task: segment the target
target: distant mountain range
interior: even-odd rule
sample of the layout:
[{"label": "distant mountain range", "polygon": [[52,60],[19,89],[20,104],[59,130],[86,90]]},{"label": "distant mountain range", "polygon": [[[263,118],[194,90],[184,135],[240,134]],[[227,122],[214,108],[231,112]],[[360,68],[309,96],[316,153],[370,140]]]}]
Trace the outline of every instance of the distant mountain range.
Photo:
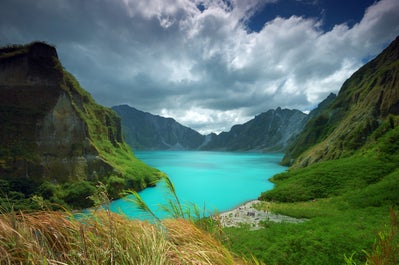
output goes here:
[{"label": "distant mountain range", "polygon": [[326,100],[326,101],[308,115],[298,110],[283,109],[279,108],[262,113],[246,123],[233,126],[229,132],[223,132],[218,135],[214,133],[207,135],[202,135],[196,131],[181,124],[171,118],[167,118],[141,111],[127,105],[115,106],[111,108],[121,117],[125,140],[134,150],[207,150],[230,151],[284,151],[293,140],[302,130],[309,118],[313,117],[313,113],[320,112],[322,108],[336,96],[332,94]]},{"label": "distant mountain range", "polygon": [[292,138],[299,133],[300,133],[306,121],[307,115],[299,110],[292,110],[278,108],[274,110],[269,110],[256,116],[255,118],[243,124],[233,126],[229,132],[223,132],[218,135],[213,135],[210,141],[201,148],[207,150],[236,151],[249,151],[253,150],[264,151],[281,151],[285,149]]},{"label": "distant mountain range", "polygon": [[125,141],[135,150],[191,150],[198,149],[205,141],[206,137],[194,130],[182,125],[171,118],[167,118],[141,111],[127,105],[113,106],[112,108],[121,118]]}]

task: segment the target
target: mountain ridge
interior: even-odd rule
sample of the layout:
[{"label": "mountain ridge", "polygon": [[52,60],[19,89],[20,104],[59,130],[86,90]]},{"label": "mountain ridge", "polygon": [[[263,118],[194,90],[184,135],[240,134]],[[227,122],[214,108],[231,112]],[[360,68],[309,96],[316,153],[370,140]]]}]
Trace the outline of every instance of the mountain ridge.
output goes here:
[{"label": "mountain ridge", "polygon": [[205,140],[205,136],[202,135],[194,130],[179,123],[172,118],[166,118],[158,115],[154,115],[150,113],[141,111],[127,105],[112,106],[112,109],[121,117],[124,134],[126,142],[134,149],[143,150],[196,150]]},{"label": "mountain ridge", "polygon": [[349,156],[373,139],[369,137],[392,115],[397,116],[399,113],[399,86],[397,80],[399,80],[399,36],[390,45],[375,58],[363,66],[348,79],[344,83],[338,95],[325,110],[311,119],[305,129],[298,137],[298,141],[289,147],[283,162],[295,160],[294,166],[299,167],[304,167],[318,161],[335,159]]},{"label": "mountain ridge", "polygon": [[283,151],[295,135],[300,132],[306,119],[307,115],[298,110],[281,109],[280,107],[272,111],[272,109],[257,115],[252,119],[243,124],[234,125],[229,132],[223,132],[212,137],[209,143],[201,148],[203,150],[233,151],[265,151],[274,152]]},{"label": "mountain ridge", "polygon": [[[124,134],[126,142],[134,149],[141,150],[185,150],[228,151],[261,151],[278,152],[283,151],[294,138],[301,130],[307,119],[307,115],[298,110],[283,109],[279,108],[261,113],[245,123],[233,125],[229,132],[222,132],[219,134],[212,133],[207,135],[203,135],[196,131],[179,123],[172,118],[167,118],[142,111],[127,105],[119,105],[111,108],[121,117]],[[244,145],[239,143],[244,141]]]},{"label": "mountain ridge", "polygon": [[[123,139],[119,117],[110,109],[99,105],[92,99],[91,95],[82,88],[74,77],[64,69],[60,62],[55,48],[43,42],[35,42],[27,45],[16,45],[0,48],[0,179],[3,183],[3,192],[22,198],[39,195],[47,199],[53,199],[78,207],[88,207],[92,202],[86,197],[95,192],[95,186],[99,180],[107,185],[109,194],[115,198],[120,197],[119,193],[123,188],[142,189],[153,183],[158,177],[159,171],[151,168],[135,158]],[[74,190],[81,189],[79,195]]]}]

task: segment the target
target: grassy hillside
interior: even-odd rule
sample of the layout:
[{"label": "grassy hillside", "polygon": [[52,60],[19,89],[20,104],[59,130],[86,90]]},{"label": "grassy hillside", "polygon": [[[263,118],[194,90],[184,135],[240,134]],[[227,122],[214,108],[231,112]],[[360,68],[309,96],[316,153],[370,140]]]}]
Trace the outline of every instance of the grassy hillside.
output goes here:
[{"label": "grassy hillside", "polygon": [[290,146],[283,161],[286,165],[294,159],[294,167],[303,167],[322,160],[328,160],[351,156],[354,152],[368,143],[372,134],[385,122],[389,120],[390,115],[399,115],[399,37],[377,57],[362,67],[349,78],[343,85],[336,99],[319,115],[311,119],[294,144]]},{"label": "grassy hillside", "polygon": [[293,170],[276,175],[271,179],[276,185],[273,190],[263,193],[261,198],[269,200],[275,200],[284,202],[303,201],[320,198],[325,198],[338,195],[360,189],[362,190],[371,185],[382,181],[385,177],[399,169],[399,117],[392,118],[396,127],[390,129],[382,136],[378,136],[379,132],[383,130],[387,130],[388,125],[383,124],[370,138],[375,139],[351,156],[337,160],[323,161],[304,168]]},{"label": "grassy hillside", "polygon": [[234,251],[248,255],[252,254],[269,264],[399,264],[399,221],[397,211],[399,204],[399,44],[398,38],[375,59],[363,67],[345,82],[338,96],[325,111],[311,119],[286,156],[287,161],[295,158],[294,165],[288,171],[274,176],[271,181],[275,183],[274,189],[263,193],[259,198],[265,201],[261,207],[274,212],[300,218],[309,218],[306,222],[299,224],[277,224],[264,221],[264,229],[253,231],[243,229],[225,229],[231,240],[231,246]]},{"label": "grassy hillside", "polygon": [[[238,229],[231,228],[226,230],[233,251],[247,255],[254,255],[267,264],[344,264],[346,257],[349,264],[377,264],[396,264],[399,260],[399,221],[398,216],[393,214],[390,219],[390,208],[398,209],[399,203],[399,127],[398,125],[373,143],[363,148],[350,157],[335,160],[320,162],[305,168],[291,170],[274,176],[272,180],[276,185],[274,189],[262,194],[261,199],[267,201],[262,205],[266,209],[278,213],[300,218],[310,219],[302,224],[279,224],[268,222],[264,223],[264,230],[250,231],[244,228]],[[384,258],[392,260],[388,262],[381,262]]]}]

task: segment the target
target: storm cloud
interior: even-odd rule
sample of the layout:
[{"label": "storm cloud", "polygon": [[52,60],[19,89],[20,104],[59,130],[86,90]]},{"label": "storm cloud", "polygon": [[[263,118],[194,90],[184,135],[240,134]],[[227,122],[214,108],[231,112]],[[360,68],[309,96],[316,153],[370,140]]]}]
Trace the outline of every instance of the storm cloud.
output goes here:
[{"label": "storm cloud", "polygon": [[73,0],[38,0],[34,1],[4,0],[0,4],[0,44],[25,43],[41,39],[56,46],[61,60],[66,69],[77,77],[83,87],[90,92],[96,101],[107,106],[126,104],[151,113],[174,117],[179,122],[205,133],[227,130],[234,124],[244,122],[259,113],[275,107],[292,108],[308,111],[332,92],[337,92],[344,81],[363,64],[380,52],[399,34],[399,0],[381,0],[367,8],[362,19],[351,26],[340,24],[327,31],[323,30],[323,19],[294,16],[286,18],[277,16],[264,24],[258,32],[248,27],[248,23],[257,10],[273,4],[279,0],[234,0],[230,1],[214,0],[100,0],[93,1]]}]

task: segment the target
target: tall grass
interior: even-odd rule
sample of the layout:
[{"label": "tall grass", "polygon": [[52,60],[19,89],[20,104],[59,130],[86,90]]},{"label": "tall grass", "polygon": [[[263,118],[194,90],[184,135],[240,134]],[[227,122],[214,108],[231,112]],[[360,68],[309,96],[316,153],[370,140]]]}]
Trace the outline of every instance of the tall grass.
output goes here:
[{"label": "tall grass", "polygon": [[[390,226],[386,225],[382,230],[377,233],[377,237],[370,252],[363,250],[363,254],[366,254],[367,258],[366,265],[394,265],[399,264],[399,226],[398,211],[391,208],[390,211]],[[345,254],[345,261],[347,265],[358,265],[354,258],[358,254],[354,251],[351,256],[347,257]]]},{"label": "tall grass", "polygon": [[[217,240],[210,235],[197,227],[192,222],[181,219],[171,219],[162,221],[160,225],[136,220],[129,220],[123,216],[101,210],[91,213],[90,217],[77,220],[72,214],[64,212],[44,211],[33,213],[14,213],[0,215],[0,264],[147,264],[249,264],[235,257]],[[109,225],[109,220],[112,220],[112,226]]]},{"label": "tall grass", "polygon": [[[90,197],[98,207],[86,215],[77,215],[67,211],[55,211],[45,210],[29,213],[15,212],[0,214],[0,264],[108,264],[112,265],[125,264],[155,265],[160,264],[213,264],[217,265],[240,264],[261,264],[255,259],[246,260],[232,254],[213,233],[206,232],[203,228],[216,227],[211,218],[198,220],[191,217],[186,220],[190,215],[184,213],[184,209],[178,200],[174,188],[168,187],[177,202],[175,206],[179,215],[172,219],[162,220],[152,213],[155,218],[153,224],[147,221],[131,220],[124,216],[112,213],[109,208],[109,199],[106,186],[100,183],[97,187],[97,193]],[[136,204],[144,210],[150,211],[148,207],[136,192]],[[173,184],[169,179],[169,186]]]}]

